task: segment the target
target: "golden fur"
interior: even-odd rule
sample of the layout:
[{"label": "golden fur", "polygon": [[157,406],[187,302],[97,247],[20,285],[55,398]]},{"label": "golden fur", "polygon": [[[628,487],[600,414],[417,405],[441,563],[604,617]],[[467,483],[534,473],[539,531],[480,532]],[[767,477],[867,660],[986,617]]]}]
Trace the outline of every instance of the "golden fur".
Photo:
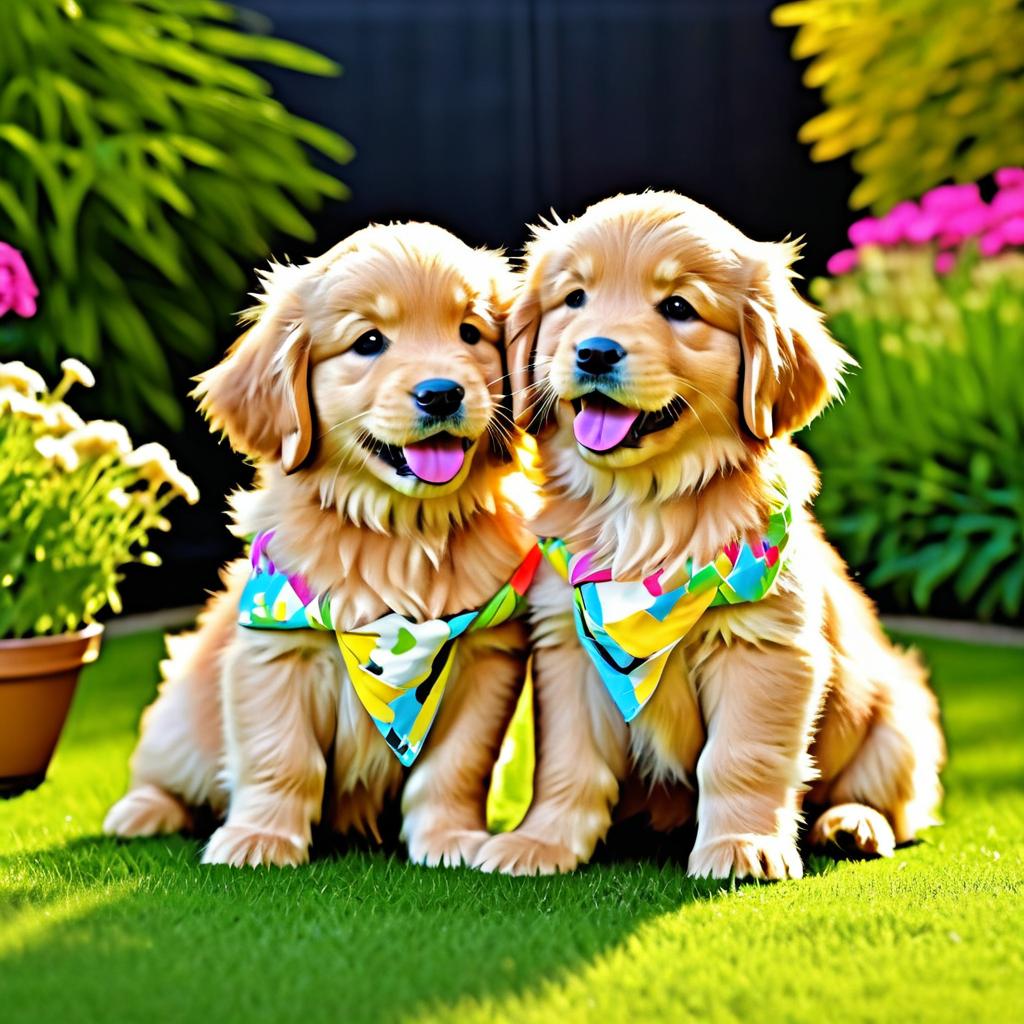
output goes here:
[{"label": "golden fur", "polygon": [[[735,537],[758,539],[781,480],[794,513],[787,564],[769,597],[757,603],[710,609],[675,651],[654,697],[627,728],[574,635],[569,587],[547,566],[531,593],[539,722],[537,797],[519,831],[485,841],[475,862],[487,870],[527,872],[566,870],[588,859],[605,834],[624,779],[640,775],[653,795],[652,820],[669,826],[688,816],[695,791],[697,835],[688,870],[698,876],[798,877],[803,870],[796,843],[803,804],[822,808],[810,836],[819,845],[846,833],[864,852],[887,854],[929,822],[940,795],[938,774],[945,752],[935,703],[919,661],[889,644],[871,606],[823,537],[809,510],[818,479],[811,462],[788,438],[836,396],[848,358],[791,284],[795,245],[756,243],[705,207],[672,193],[651,193],[605,199],[576,220],[539,228],[527,255],[523,285],[507,326],[518,419],[536,433],[548,504],[534,525],[540,535],[563,537],[575,551],[593,548],[619,579],[637,578],[663,565],[667,587],[688,556],[707,561]],[[594,389],[574,374],[577,343],[595,336],[617,340],[627,351],[615,400],[632,408],[655,412],[681,396],[686,404],[678,421],[630,446],[598,454],[575,443],[571,402]],[[698,316],[682,323],[668,319],[656,307],[673,294],[688,300]],[[585,292],[585,304],[573,309],[564,299],[577,288]],[[678,814],[666,807],[666,794],[675,792]]]},{"label": "golden fur", "polygon": [[[274,528],[271,555],[282,571],[303,573],[317,592],[329,592],[334,616],[354,628],[392,611],[421,620],[480,606],[507,581],[533,542],[499,489],[515,465],[510,456],[512,426],[505,408],[502,325],[510,299],[510,276],[503,258],[471,249],[442,229],[420,223],[363,229],[306,265],[272,267],[249,330],[197,388],[203,411],[258,467],[256,487],[233,498],[235,527],[240,536]],[[143,718],[140,741],[132,759],[130,792],[108,813],[105,830],[123,837],[169,831],[187,826],[191,807],[208,804],[227,818],[204,850],[206,863],[286,865],[304,862],[323,806],[334,829],[375,834],[381,805],[402,783],[403,771],[352,690],[334,636],[323,632],[249,630],[236,625],[238,598],[249,568],[242,559],[224,572],[224,591],[213,597],[194,635],[171,640],[160,693]],[[485,788],[522,674],[523,626],[509,623],[463,639],[438,717],[405,786],[403,834],[415,862],[456,864],[471,858],[485,837]],[[412,404],[411,388],[431,376],[453,379],[465,389],[464,418],[448,431],[473,441],[462,470],[448,485],[429,485],[403,475],[363,444],[369,438],[401,446],[428,435]],[[352,350],[353,341],[373,328],[387,336],[389,348],[372,358]],[[475,345],[459,338],[462,324],[472,323],[483,335]]]}]

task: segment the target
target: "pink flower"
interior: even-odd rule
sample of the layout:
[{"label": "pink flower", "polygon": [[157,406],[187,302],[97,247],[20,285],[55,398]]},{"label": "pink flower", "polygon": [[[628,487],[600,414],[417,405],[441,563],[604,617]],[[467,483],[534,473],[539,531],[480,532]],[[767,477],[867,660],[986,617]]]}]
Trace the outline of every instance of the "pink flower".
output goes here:
[{"label": "pink flower", "polygon": [[30,317],[35,315],[38,290],[20,252],[8,244],[0,242],[0,317],[12,310],[21,317]]},{"label": "pink flower", "polygon": [[994,196],[991,207],[994,213],[1001,217],[1024,214],[1024,187],[1009,187],[1000,191]]},{"label": "pink flower", "polygon": [[978,184],[969,184],[940,186],[925,193],[920,201],[925,211],[943,213],[973,208],[981,202]]},{"label": "pink flower", "polygon": [[982,234],[991,224],[991,212],[988,206],[982,203],[977,206],[957,211],[947,218],[944,225],[943,238],[952,238],[954,245],[968,238]]},{"label": "pink flower", "polygon": [[835,276],[847,273],[859,265],[859,249],[868,246],[891,248],[903,245],[925,246],[938,251],[933,259],[936,273],[947,274],[956,267],[959,249],[966,243],[976,241],[982,257],[994,257],[1008,247],[1024,246],[1024,168],[1001,168],[995,175],[998,189],[991,203],[985,202],[976,183],[939,186],[924,194],[919,204],[912,201],[900,202],[881,218],[866,217],[854,222],[847,232],[854,248],[835,253],[827,263],[829,273]]},{"label": "pink flower", "polygon": [[858,252],[854,249],[844,249],[834,254],[827,262],[827,272],[835,277],[852,271],[858,265]]},{"label": "pink flower", "polygon": [[996,183],[1002,188],[1014,188],[1024,186],[1024,168],[1016,167],[1007,167],[996,171],[994,176]]},{"label": "pink flower", "polygon": [[1007,244],[1007,239],[1001,226],[989,231],[982,235],[979,244],[979,250],[981,254],[986,257],[990,257],[998,254]]},{"label": "pink flower", "polygon": [[894,246],[906,240],[911,226],[920,220],[921,214],[918,205],[910,200],[896,204],[885,216],[878,218],[867,217],[854,222],[848,230],[848,236],[852,244],[858,248],[870,245],[885,247]]},{"label": "pink flower", "polygon": [[919,245],[929,242],[941,232],[942,222],[939,217],[932,213],[920,212],[913,221],[909,223],[906,229],[906,238],[911,244]]},{"label": "pink flower", "polygon": [[858,248],[862,246],[880,244],[880,222],[874,217],[865,217],[851,224],[848,230],[848,236],[851,243]]},{"label": "pink flower", "polygon": [[1020,215],[1009,218],[1001,224],[999,229],[1008,244],[1017,246],[1024,245],[1024,215]]},{"label": "pink flower", "polygon": [[896,245],[906,239],[909,226],[919,218],[919,208],[914,202],[904,201],[896,205],[878,222],[877,235],[879,244],[886,246]]}]

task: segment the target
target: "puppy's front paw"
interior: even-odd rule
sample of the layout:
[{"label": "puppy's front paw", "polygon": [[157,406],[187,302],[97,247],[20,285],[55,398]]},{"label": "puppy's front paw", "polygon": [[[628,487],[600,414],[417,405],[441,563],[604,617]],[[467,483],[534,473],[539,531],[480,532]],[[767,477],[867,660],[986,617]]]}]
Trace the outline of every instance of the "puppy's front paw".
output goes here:
[{"label": "puppy's front paw", "polygon": [[490,837],[477,854],[472,866],[489,873],[497,872],[514,875],[548,875],[572,871],[579,865],[579,857],[569,848],[557,843],[551,843],[523,833],[511,832]]},{"label": "puppy's front paw", "polygon": [[695,877],[709,877],[718,879],[737,878],[752,878],[766,880],[798,879],[802,877],[803,865],[798,850],[792,841],[775,836],[748,834],[722,836],[697,847],[691,852],[688,865],[688,874]]},{"label": "puppy's front paw", "polygon": [[103,833],[123,838],[145,837],[173,833],[184,829],[191,824],[187,808],[177,797],[154,785],[147,784],[131,790],[109,810],[103,823]]},{"label": "puppy's front paw", "polygon": [[411,835],[408,839],[407,844],[410,861],[430,867],[454,867],[471,864],[482,844],[491,836],[484,830],[461,829],[436,830]]},{"label": "puppy's front paw", "polygon": [[818,818],[809,835],[810,844],[819,848],[833,844],[843,849],[851,845],[862,854],[869,856],[892,857],[895,849],[895,837],[892,827],[883,815],[872,808],[859,804],[848,803],[831,807]]},{"label": "puppy's front paw", "polygon": [[217,829],[212,835],[203,855],[202,862],[209,865],[223,864],[235,867],[249,866],[254,867],[267,866],[292,867],[308,863],[308,845],[295,837],[264,831],[241,825],[226,825]]}]

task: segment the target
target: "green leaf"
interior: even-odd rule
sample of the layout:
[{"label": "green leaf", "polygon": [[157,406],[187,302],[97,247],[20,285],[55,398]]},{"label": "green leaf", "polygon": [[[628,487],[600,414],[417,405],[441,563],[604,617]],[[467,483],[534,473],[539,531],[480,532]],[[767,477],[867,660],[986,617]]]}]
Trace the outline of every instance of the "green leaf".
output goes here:
[{"label": "green leaf", "polygon": [[0,208],[10,219],[15,233],[22,238],[27,238],[33,234],[33,225],[28,213],[12,186],[6,182],[0,180]]},{"label": "green leaf", "polygon": [[990,576],[997,565],[1016,550],[1020,550],[1022,539],[1011,523],[1003,523],[997,528],[997,532],[984,544],[970,554],[958,575],[955,585],[955,591],[960,601],[966,601],[973,597],[984,581]]},{"label": "green leaf", "polygon": [[147,406],[155,412],[158,418],[172,430],[181,430],[184,424],[184,413],[175,398],[163,391],[151,387],[143,391],[142,396]]},{"label": "green leaf", "polygon": [[341,67],[333,61],[304,47],[284,40],[243,34],[230,29],[211,27],[200,27],[194,31],[194,40],[205,49],[239,60],[261,61],[303,73],[321,76],[335,76],[341,73]]}]

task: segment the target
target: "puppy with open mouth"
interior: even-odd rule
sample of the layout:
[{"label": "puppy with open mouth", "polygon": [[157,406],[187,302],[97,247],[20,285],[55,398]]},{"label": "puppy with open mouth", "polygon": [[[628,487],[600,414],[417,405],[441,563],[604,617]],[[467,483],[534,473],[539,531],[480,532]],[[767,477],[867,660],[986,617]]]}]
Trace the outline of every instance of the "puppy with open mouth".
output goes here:
[{"label": "puppy with open mouth", "polygon": [[233,498],[236,530],[251,539],[251,556],[227,567],[224,590],[212,598],[194,635],[171,640],[160,695],[144,716],[128,793],[108,814],[104,829],[119,836],[148,835],[187,827],[192,809],[205,804],[227,817],[204,850],[206,863],[287,865],[305,862],[322,805],[334,830],[378,834],[378,812],[412,766],[403,793],[403,836],[415,862],[454,864],[470,859],[485,838],[485,788],[523,675],[525,635],[516,615],[541,553],[500,490],[516,464],[503,346],[503,323],[511,296],[511,274],[499,254],[472,250],[445,230],[424,223],[365,228],[305,265],[273,267],[249,328],[220,364],[202,377],[197,393],[210,422],[258,464],[255,488]]},{"label": "puppy with open mouth", "polygon": [[696,876],[784,878],[802,874],[796,836],[802,813],[816,809],[811,842],[846,841],[864,853],[887,854],[933,819],[944,751],[935,702],[920,663],[888,642],[870,605],[816,525],[811,510],[817,472],[789,438],[836,396],[848,358],[791,284],[795,245],[755,243],[710,210],[676,194],[653,192],[604,200],[576,220],[537,229],[508,329],[518,421],[536,435],[548,503],[534,525],[548,557],[531,593],[540,742],[534,804],[519,830],[484,842],[475,862],[486,869],[527,873],[566,870],[587,859],[608,829],[616,801],[646,804],[655,825],[672,828],[697,814],[689,871]]}]

